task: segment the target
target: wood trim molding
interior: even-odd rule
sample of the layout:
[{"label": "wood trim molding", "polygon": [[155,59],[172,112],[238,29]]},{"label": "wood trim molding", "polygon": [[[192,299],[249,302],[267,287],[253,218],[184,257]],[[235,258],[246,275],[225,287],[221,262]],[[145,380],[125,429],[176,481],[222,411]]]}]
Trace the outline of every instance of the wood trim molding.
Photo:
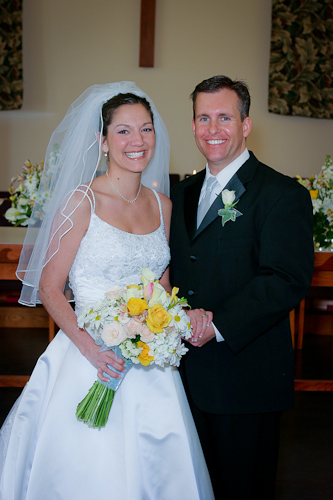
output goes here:
[{"label": "wood trim molding", "polygon": [[333,380],[311,380],[295,379],[294,384],[295,391],[333,391]]},{"label": "wood trim molding", "polygon": [[155,20],[156,4],[156,0],[141,0],[140,42],[140,46],[139,67],[154,67],[154,52],[155,30]]}]

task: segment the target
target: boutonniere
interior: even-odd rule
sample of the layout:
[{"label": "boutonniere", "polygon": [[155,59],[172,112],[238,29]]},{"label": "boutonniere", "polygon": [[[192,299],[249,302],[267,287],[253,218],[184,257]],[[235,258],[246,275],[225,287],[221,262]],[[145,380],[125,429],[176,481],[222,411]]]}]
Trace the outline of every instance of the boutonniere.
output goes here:
[{"label": "boutonniere", "polygon": [[241,212],[234,208],[236,204],[240,201],[238,199],[235,203],[234,201],[236,197],[235,194],[235,190],[231,191],[225,188],[222,192],[222,197],[218,196],[222,201],[224,205],[224,208],[218,210],[218,215],[222,217],[221,221],[223,226],[230,220],[234,222],[236,219],[236,217],[243,215]]}]

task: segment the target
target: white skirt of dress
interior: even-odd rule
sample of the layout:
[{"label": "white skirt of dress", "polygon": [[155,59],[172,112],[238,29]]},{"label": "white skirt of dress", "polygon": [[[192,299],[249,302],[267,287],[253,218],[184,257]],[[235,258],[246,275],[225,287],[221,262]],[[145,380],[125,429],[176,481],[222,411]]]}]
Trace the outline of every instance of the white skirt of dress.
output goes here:
[{"label": "white skirt of dress", "polygon": [[76,408],[96,379],[96,370],[61,330],[39,359],[29,381],[1,429],[0,442],[0,500],[207,500],[214,498],[208,473],[197,434],[177,368],[168,366],[163,368],[152,366],[147,368],[135,365],[128,371],[115,396],[107,424],[100,430],[91,428],[76,419]]}]

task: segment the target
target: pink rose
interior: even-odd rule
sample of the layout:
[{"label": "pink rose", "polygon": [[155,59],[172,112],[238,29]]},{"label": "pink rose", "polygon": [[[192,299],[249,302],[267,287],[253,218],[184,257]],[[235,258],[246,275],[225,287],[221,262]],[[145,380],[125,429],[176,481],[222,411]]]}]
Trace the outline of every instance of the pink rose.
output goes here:
[{"label": "pink rose", "polygon": [[139,329],[141,325],[142,324],[134,319],[129,320],[124,326],[125,329],[128,337],[129,338],[133,339],[134,338],[139,334]]},{"label": "pink rose", "polygon": [[153,341],[154,337],[155,334],[152,332],[146,324],[141,324],[139,328],[139,332],[141,341],[145,343]]}]

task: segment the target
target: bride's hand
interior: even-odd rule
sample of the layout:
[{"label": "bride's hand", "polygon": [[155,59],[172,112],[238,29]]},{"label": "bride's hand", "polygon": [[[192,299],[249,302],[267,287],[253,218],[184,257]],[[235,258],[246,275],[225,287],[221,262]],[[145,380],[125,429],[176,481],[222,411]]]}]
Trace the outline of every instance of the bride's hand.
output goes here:
[{"label": "bride's hand", "polygon": [[106,382],[110,380],[102,374],[103,372],[114,378],[120,379],[122,376],[111,369],[106,365],[109,365],[115,369],[121,372],[125,369],[124,363],[125,363],[123,359],[115,354],[112,350],[108,350],[100,353],[100,348],[95,344],[89,351],[86,355],[86,357],[98,370],[97,374],[100,380]]},{"label": "bride's hand", "polygon": [[187,311],[188,316],[189,316],[192,328],[192,336],[189,340],[190,344],[196,345],[204,335],[207,329],[211,324],[213,320],[213,313],[210,311],[206,311],[201,308],[199,309],[194,309]]}]

